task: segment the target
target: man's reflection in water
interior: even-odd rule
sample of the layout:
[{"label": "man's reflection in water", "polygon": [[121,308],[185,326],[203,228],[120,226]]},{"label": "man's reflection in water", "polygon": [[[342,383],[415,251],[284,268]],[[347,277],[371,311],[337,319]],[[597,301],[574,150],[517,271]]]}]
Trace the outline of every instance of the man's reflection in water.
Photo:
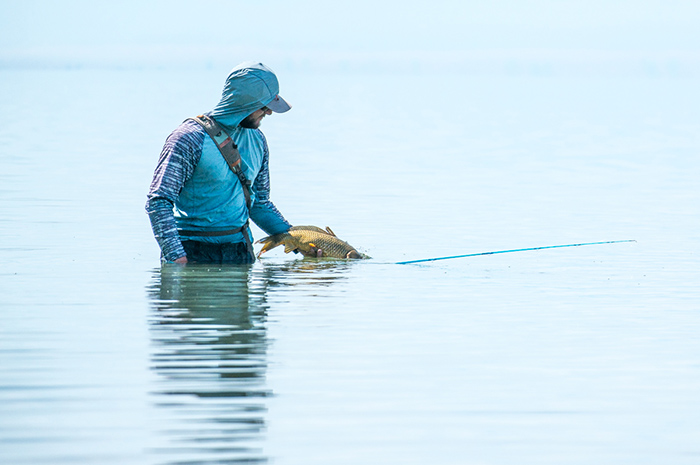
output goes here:
[{"label": "man's reflection in water", "polygon": [[262,463],[267,461],[261,450],[265,423],[266,397],[270,395],[265,385],[267,336],[266,331],[265,279],[252,279],[252,266],[217,267],[165,265],[154,272],[149,292],[152,306],[150,329],[153,348],[151,368],[158,376],[155,392],[156,404],[170,425],[164,433],[166,446],[153,451],[168,463]]},{"label": "man's reflection in water", "polygon": [[267,293],[273,289],[280,294],[292,293],[296,302],[315,297],[320,291],[343,279],[353,262],[309,259],[289,262],[219,267],[167,264],[153,272],[153,279],[148,288],[152,311],[149,325],[152,343],[151,368],[157,377],[153,394],[157,408],[166,425],[160,446],[151,450],[164,464],[263,463],[268,461],[262,452],[267,397],[272,393],[266,386],[266,359],[268,342],[266,333]]}]

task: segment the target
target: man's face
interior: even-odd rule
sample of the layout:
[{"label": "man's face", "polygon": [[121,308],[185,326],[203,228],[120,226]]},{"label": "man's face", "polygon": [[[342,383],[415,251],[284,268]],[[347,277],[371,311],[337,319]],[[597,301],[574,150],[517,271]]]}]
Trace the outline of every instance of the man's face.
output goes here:
[{"label": "man's face", "polygon": [[255,111],[242,120],[240,124],[241,127],[251,129],[257,129],[260,125],[263,118],[267,115],[271,115],[272,111],[266,107],[264,107]]}]

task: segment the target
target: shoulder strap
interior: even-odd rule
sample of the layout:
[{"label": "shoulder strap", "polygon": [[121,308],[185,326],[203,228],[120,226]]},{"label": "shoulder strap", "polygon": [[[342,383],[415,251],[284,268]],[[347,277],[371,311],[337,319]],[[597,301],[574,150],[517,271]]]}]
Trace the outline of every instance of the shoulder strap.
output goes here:
[{"label": "shoulder strap", "polygon": [[205,115],[199,115],[196,117],[187,119],[200,124],[217,146],[232,172],[237,176],[242,185],[248,211],[250,211],[251,205],[251,197],[250,190],[251,182],[248,180],[240,167],[241,159],[237,146],[233,141],[228,133],[222,129],[220,125],[212,118]]}]

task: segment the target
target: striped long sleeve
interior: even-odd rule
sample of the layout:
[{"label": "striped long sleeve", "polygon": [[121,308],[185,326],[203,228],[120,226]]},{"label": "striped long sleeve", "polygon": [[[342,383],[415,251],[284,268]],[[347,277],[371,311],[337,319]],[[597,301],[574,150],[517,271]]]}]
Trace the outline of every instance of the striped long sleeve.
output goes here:
[{"label": "striped long sleeve", "polygon": [[292,226],[285,219],[275,206],[270,199],[269,154],[267,142],[261,131],[260,133],[264,142],[264,152],[262,166],[255,179],[252,187],[255,192],[255,201],[251,208],[250,217],[262,230],[271,235],[287,231]]},{"label": "striped long sleeve", "polygon": [[157,164],[147,198],[146,211],[149,216],[154,235],[166,260],[173,261],[185,255],[178,233],[173,211],[174,205],[185,183],[192,175],[202,153],[202,147],[205,134],[201,127],[195,122],[187,121],[178,127],[166,140]]}]

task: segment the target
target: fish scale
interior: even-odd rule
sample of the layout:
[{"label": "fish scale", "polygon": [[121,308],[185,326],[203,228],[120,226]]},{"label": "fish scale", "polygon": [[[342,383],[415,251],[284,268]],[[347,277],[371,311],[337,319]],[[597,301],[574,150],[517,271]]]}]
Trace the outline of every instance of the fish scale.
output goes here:
[{"label": "fish scale", "polygon": [[285,253],[293,252],[299,252],[308,256],[315,256],[317,249],[322,249],[324,257],[341,258],[366,258],[348,243],[338,238],[330,228],[322,229],[315,226],[295,226],[286,232],[266,237],[259,240],[256,243],[264,244],[258,255],[258,256],[280,245],[285,245]]}]

